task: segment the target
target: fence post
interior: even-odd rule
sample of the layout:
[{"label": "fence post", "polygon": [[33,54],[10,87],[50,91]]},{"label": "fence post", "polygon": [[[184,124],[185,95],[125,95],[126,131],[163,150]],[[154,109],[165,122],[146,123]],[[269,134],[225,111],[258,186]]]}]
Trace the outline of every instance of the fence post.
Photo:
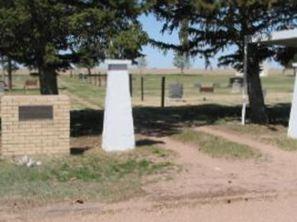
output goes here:
[{"label": "fence post", "polygon": [[98,86],[98,75],[96,75],[95,80],[95,86]]},{"label": "fence post", "polygon": [[141,101],[144,101],[144,78],[145,77],[141,76]]},{"label": "fence post", "polygon": [[101,74],[99,74],[98,77],[99,82],[99,86],[100,88],[102,84],[101,81]]},{"label": "fence post", "polygon": [[165,76],[162,77],[161,86],[161,106],[162,108],[165,107]]},{"label": "fence post", "polygon": [[129,84],[130,94],[132,98],[133,96],[133,81],[132,74],[129,74]]}]

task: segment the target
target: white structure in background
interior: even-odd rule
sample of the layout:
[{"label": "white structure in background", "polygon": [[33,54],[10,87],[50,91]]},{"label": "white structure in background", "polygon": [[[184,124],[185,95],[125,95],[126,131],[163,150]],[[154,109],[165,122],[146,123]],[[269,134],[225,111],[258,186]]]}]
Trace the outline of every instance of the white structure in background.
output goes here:
[{"label": "white structure in background", "polygon": [[263,62],[260,66],[261,70],[260,75],[260,77],[267,77],[269,74],[269,66],[267,62]]},{"label": "white structure in background", "polygon": [[[290,118],[289,123],[288,135],[289,137],[297,139],[297,81],[296,76],[295,74],[295,79],[294,90],[292,103],[291,108]],[[297,67],[297,63],[293,63],[294,73],[296,73]]]},{"label": "white structure in background", "polygon": [[[275,32],[270,35],[258,36],[252,39],[252,43],[256,43],[268,45],[279,45],[293,47],[297,48],[297,29],[293,29],[291,30],[287,30],[283,31]],[[290,117],[289,122],[288,135],[289,137],[297,139],[297,80],[295,76],[295,81],[293,97],[292,101]],[[297,64],[294,64],[294,68],[296,71],[297,65]]]},{"label": "white structure in background", "polygon": [[107,60],[106,63],[108,65],[107,80],[107,88],[105,101],[104,122],[103,133],[102,148],[106,151],[124,151],[129,150],[135,148],[135,141],[133,119],[132,114],[132,110],[131,97],[129,87],[129,81],[128,66],[132,62],[128,60]]}]

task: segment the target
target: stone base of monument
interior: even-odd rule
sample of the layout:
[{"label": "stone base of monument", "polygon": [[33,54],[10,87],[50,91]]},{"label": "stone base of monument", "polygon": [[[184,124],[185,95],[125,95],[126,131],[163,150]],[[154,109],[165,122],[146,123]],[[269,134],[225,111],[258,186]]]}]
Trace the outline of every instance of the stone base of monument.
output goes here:
[{"label": "stone base of monument", "polygon": [[125,60],[110,60],[106,61],[108,66],[107,81],[107,88],[105,101],[104,122],[103,132],[102,147],[105,151],[109,152],[118,151],[124,151],[136,148],[135,147],[135,141],[133,119],[132,114],[132,110],[131,97],[129,87],[129,81],[128,66],[132,62]]},{"label": "stone base of monument", "polygon": [[59,154],[70,154],[70,102],[68,97],[64,95],[44,96],[16,96],[6,95],[1,98],[1,116],[2,136],[0,152],[2,156],[40,155]]}]

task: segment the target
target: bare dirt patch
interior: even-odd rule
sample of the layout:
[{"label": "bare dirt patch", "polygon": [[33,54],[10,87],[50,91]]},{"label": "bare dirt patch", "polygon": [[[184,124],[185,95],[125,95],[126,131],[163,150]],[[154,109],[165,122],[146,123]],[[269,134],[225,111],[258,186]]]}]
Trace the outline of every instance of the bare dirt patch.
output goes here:
[{"label": "bare dirt patch", "polygon": [[180,171],[172,180],[162,179],[157,183],[142,185],[146,195],[123,202],[108,204],[87,202],[83,204],[75,203],[63,203],[12,214],[6,214],[7,221],[14,221],[19,218],[25,221],[67,221],[71,220],[86,221],[176,221],[237,221],[295,221],[297,193],[296,187],[297,183],[297,154],[285,152],[271,145],[263,144],[248,137],[230,133],[213,128],[206,127],[197,129],[229,140],[250,146],[261,151],[264,155],[261,159],[235,160],[213,158],[201,152],[193,145],[179,142],[169,137],[156,138],[152,137],[147,139],[151,141],[163,141],[157,145],[175,152],[174,162],[183,166]]}]

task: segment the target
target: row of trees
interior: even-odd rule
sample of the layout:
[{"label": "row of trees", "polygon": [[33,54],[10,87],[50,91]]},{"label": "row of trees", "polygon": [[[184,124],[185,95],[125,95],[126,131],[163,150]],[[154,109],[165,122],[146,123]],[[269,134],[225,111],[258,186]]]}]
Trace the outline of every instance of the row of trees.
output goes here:
[{"label": "row of trees", "polygon": [[[155,0],[75,0],[71,1],[61,0],[0,0],[0,56],[5,57],[29,67],[38,69],[42,94],[57,94],[57,71],[69,68],[71,64],[82,63],[91,65],[108,58],[117,58],[134,59],[141,56],[141,47],[148,43],[164,50],[173,49],[178,56],[187,60],[192,56],[199,56],[205,58],[207,67],[209,63],[209,58],[231,47],[236,50],[219,57],[219,65],[229,65],[242,72],[243,66],[245,36],[252,36],[256,34],[263,34],[297,26],[297,4],[295,0]],[[264,59],[271,58],[284,64],[290,61],[296,53],[296,49],[287,48],[250,45],[249,50],[248,71],[248,90],[251,113],[251,119],[255,122],[262,123],[267,121],[267,117],[259,75],[260,69],[259,65]],[[169,32],[178,31],[180,42],[176,44],[170,44],[151,38],[143,31],[138,18],[142,13],[153,13],[163,24],[162,32]]]}]

